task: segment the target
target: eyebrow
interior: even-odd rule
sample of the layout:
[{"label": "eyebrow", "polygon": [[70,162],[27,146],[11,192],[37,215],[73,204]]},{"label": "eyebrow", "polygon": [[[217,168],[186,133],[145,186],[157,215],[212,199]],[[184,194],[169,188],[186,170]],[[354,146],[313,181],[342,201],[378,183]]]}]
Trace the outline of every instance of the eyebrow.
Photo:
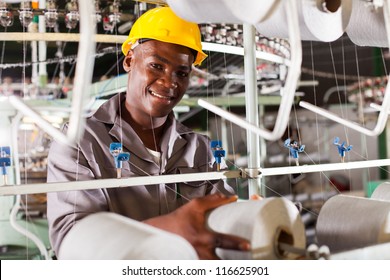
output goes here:
[{"label": "eyebrow", "polygon": [[[152,56],[161,61],[164,63],[172,65],[172,63],[167,59],[157,54],[153,54]],[[183,70],[187,70],[188,71],[192,69],[193,68],[184,65],[180,65],[179,68]]]}]

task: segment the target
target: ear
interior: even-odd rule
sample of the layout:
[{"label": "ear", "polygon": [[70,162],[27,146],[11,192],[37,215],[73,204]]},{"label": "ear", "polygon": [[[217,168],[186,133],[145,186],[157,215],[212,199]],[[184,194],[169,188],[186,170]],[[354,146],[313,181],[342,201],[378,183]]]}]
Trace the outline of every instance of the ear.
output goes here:
[{"label": "ear", "polygon": [[125,57],[123,61],[123,67],[126,72],[129,72],[131,68],[131,64],[132,58],[134,54],[133,50],[129,50],[128,54]]}]

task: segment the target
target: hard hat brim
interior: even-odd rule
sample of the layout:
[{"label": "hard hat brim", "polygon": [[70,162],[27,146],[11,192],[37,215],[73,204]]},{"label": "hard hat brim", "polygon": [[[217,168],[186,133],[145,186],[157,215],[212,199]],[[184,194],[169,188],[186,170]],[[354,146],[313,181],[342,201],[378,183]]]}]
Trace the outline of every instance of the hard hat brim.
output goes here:
[{"label": "hard hat brim", "polygon": [[[127,39],[122,45],[122,53],[126,56],[133,45],[138,41],[133,38],[129,38],[131,39]],[[209,56],[201,50],[194,49],[189,47],[189,48],[194,50],[197,52],[197,56],[193,64],[194,66],[201,65],[201,63]],[[152,39],[163,42],[175,44],[175,42],[170,42],[166,40],[163,40],[155,38],[149,38],[147,39]],[[140,39],[142,38],[137,38]]]}]

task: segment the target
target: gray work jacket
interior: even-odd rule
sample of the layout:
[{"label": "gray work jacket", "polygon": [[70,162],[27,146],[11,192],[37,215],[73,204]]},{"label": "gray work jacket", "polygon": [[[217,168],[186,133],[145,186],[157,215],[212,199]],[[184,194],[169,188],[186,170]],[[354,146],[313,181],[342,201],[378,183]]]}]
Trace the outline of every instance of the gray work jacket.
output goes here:
[{"label": "gray work jacket", "polygon": [[[55,142],[51,144],[48,160],[48,182],[78,181],[108,178],[116,178],[116,170],[114,160],[108,148],[111,142],[122,142],[124,152],[130,152],[130,162],[123,162],[122,177],[139,176],[150,176],[162,174],[178,174],[213,171],[214,158],[209,147],[209,140],[206,136],[195,133],[177,121],[171,113],[168,119],[168,124],[161,141],[161,162],[160,166],[155,162],[131,126],[121,118],[119,107],[125,100],[125,94],[117,94],[105,103],[90,117],[86,121],[86,129],[77,149]],[[101,189],[78,191],[48,193],[47,217],[48,215],[50,241],[55,252],[59,250],[62,240],[76,222],[89,214],[101,211],[112,211],[139,221],[171,212],[187,201],[193,198],[216,192],[233,193],[233,189],[222,181],[206,182],[200,177],[198,182],[193,182],[173,184],[145,185],[133,187],[107,188],[102,184]]]}]

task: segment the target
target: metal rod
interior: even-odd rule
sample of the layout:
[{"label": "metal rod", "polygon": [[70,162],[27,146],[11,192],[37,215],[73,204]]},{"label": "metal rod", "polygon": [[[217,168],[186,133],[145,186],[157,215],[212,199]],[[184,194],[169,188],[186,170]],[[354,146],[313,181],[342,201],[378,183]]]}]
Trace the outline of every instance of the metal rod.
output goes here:
[{"label": "metal rod", "polygon": [[[141,185],[162,184],[197,181],[202,180],[213,180],[233,178],[241,178],[241,171],[226,171],[224,172],[212,172],[185,174],[180,174],[153,176],[144,176],[116,179],[104,179],[84,181],[80,181],[53,183],[30,184],[15,186],[0,187],[0,195],[12,195],[67,191],[90,189],[100,189],[102,185],[108,188],[135,186]],[[383,166],[390,166],[390,159],[382,160],[360,161],[354,162],[344,163],[298,166],[270,168],[261,169],[263,176],[269,176],[298,173],[305,173],[338,170],[343,170]]]},{"label": "metal rod", "polygon": [[65,144],[69,144],[67,137],[59,130],[43,118],[36,112],[28,106],[18,97],[14,96],[10,96],[9,101],[13,107],[25,115],[31,117],[37,125],[51,136],[56,139],[60,142]]},{"label": "metal rod", "polygon": [[[373,130],[368,129],[355,122],[350,121],[337,115],[332,112],[314,105],[305,101],[300,101],[299,104],[302,107],[313,112],[342,125],[364,134],[368,136],[376,136],[380,134],[383,130],[387,122],[389,106],[382,104],[378,118],[377,124]],[[390,94],[386,93],[385,97],[386,101],[390,106]]]},{"label": "metal rod", "polygon": [[[39,41],[38,44],[38,57],[39,61],[38,72],[38,84],[41,88],[42,87],[46,86],[48,77],[46,60],[47,58],[47,45],[45,41]],[[37,18],[39,18],[38,26],[38,30],[40,34],[45,34],[46,32],[46,20],[44,15],[41,15]],[[39,0],[39,8],[41,9],[45,9],[46,5],[46,1],[44,0]],[[26,41],[22,39],[22,41],[24,41],[25,42]]]},{"label": "metal rod", "polygon": [[278,249],[282,251],[283,252],[287,252],[298,255],[298,256],[302,257],[306,256],[306,249],[294,247],[293,245],[285,243],[279,242],[278,245]]},{"label": "metal rod", "polygon": [[0,187],[0,196],[9,195],[30,194],[54,192],[69,191],[81,190],[98,189],[103,187],[106,188],[110,188],[127,187],[144,185],[163,184],[182,182],[204,181],[234,178],[238,178],[242,175],[240,171],[227,171],[223,172],[209,172],[185,174],[159,175],[160,176],[141,176],[117,179],[102,179],[83,181],[60,182],[56,183],[48,183],[17,185],[4,187]]},{"label": "metal rod", "polygon": [[339,163],[325,164],[311,165],[295,166],[281,167],[269,168],[265,168],[261,169],[261,176],[270,176],[290,174],[303,173],[323,172],[328,171],[347,170],[354,169],[375,167],[386,166],[390,166],[390,159],[382,159],[380,160],[370,160],[350,162]]},{"label": "metal rod", "polygon": [[[244,56],[245,52],[244,53],[244,48],[236,46],[231,46],[222,44],[214,43],[202,42],[202,49],[206,51],[208,51],[226,53]],[[266,52],[260,51],[255,51],[255,55],[257,59],[260,59],[285,65],[290,66],[291,64],[290,60],[284,58],[280,56]]]},{"label": "metal rod", "polygon": [[13,182],[17,185],[21,185],[20,162],[19,154],[18,139],[18,133],[21,120],[23,116],[23,112],[19,112],[12,118],[11,125],[11,138],[12,144],[11,142],[12,152],[12,157],[14,168],[14,174],[15,182]]},{"label": "metal rod", "polygon": [[[1,41],[38,41],[55,42],[59,41],[64,42],[79,42],[80,40],[81,34],[77,33],[33,33],[11,32],[3,32],[1,35]],[[93,35],[95,42],[102,43],[116,43],[120,44],[124,42],[127,38],[127,36],[121,35],[114,35],[98,34]]]},{"label": "metal rod", "polygon": [[[256,48],[255,41],[255,30],[254,26],[246,23],[243,24],[244,54],[245,52],[244,61],[244,68],[245,80],[246,118],[247,122],[252,124],[257,127],[259,126],[258,101],[256,66],[256,61],[255,52]],[[259,140],[260,141],[258,134],[252,132],[248,129],[247,135],[248,168],[260,168]],[[258,178],[250,179],[248,181],[249,190],[248,188],[249,196],[260,193],[260,182]]]},{"label": "metal rod", "polygon": [[79,0],[78,4],[80,12],[80,34],[83,34],[80,38],[74,84],[72,100],[72,113],[69,122],[69,127],[67,133],[67,137],[71,145],[72,144],[77,143],[82,136],[85,128],[85,123],[86,121],[83,115],[85,107],[89,97],[88,93],[90,89],[92,79],[95,60],[94,58],[96,43],[94,40],[95,32],[95,17],[91,16],[95,11],[92,1],[85,1]]},{"label": "metal rod", "polygon": [[[59,41],[64,42],[80,42],[80,33],[36,33],[14,32],[4,32],[1,36],[1,41],[38,41],[55,42]],[[244,49],[241,47],[224,45],[222,44],[202,42],[202,49],[206,51],[210,51],[217,52],[226,53],[244,56]],[[95,42],[100,43],[113,43],[122,44],[126,40],[128,36],[122,35],[118,35],[98,34],[94,34]],[[289,66],[291,63],[289,60],[277,55],[266,52],[260,51],[256,51],[256,58],[272,62]]]},{"label": "metal rod", "polygon": [[231,122],[249,131],[258,135],[263,136],[263,130],[261,129],[256,125],[249,122],[240,116],[236,115],[225,110],[206,101],[202,99],[198,99],[198,105],[210,111]]}]

